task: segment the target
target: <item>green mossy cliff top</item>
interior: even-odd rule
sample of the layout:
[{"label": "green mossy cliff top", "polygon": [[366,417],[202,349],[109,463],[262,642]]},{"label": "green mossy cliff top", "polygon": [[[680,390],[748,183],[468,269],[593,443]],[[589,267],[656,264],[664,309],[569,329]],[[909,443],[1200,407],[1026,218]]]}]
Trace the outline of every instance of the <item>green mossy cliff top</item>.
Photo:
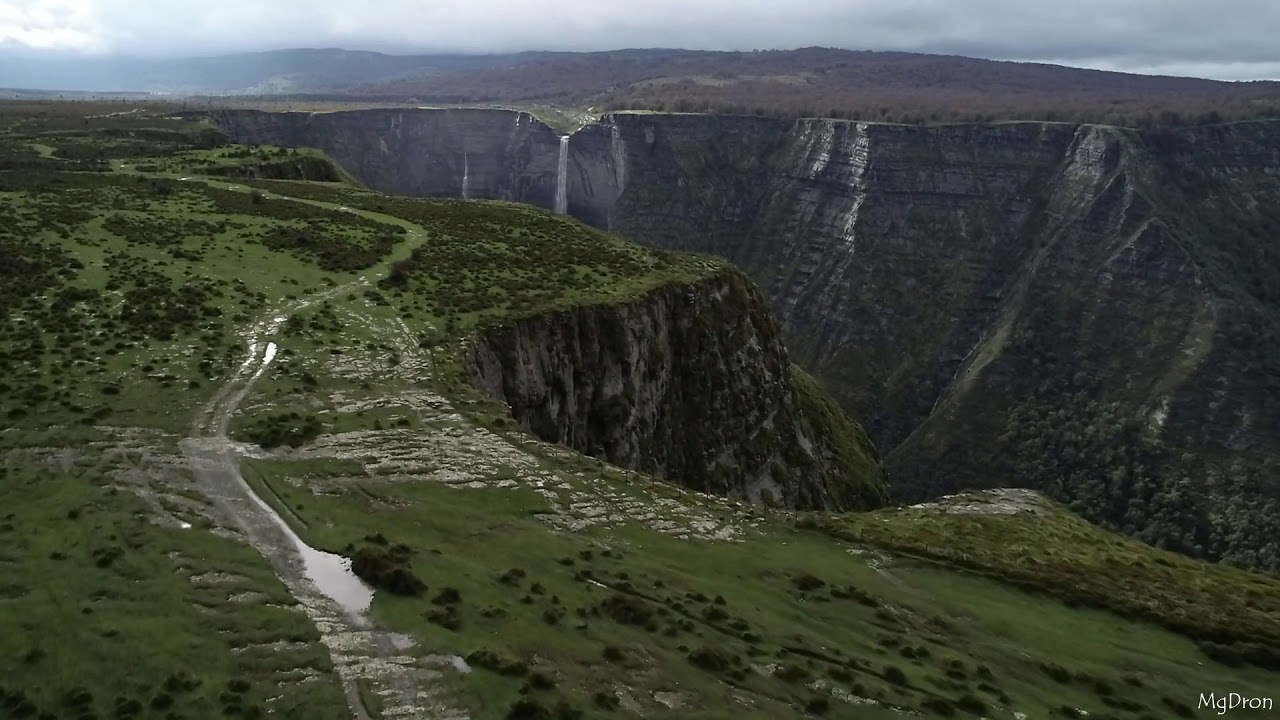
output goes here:
[{"label": "green mossy cliff top", "polygon": [[433,313],[462,329],[579,306],[622,302],[673,282],[691,283],[723,271],[728,263],[712,257],[647,250],[568,219],[526,206],[509,203],[410,200],[389,198],[381,202],[384,211],[422,225],[429,237],[408,260],[396,264],[381,285],[385,289],[403,290],[423,299]]}]

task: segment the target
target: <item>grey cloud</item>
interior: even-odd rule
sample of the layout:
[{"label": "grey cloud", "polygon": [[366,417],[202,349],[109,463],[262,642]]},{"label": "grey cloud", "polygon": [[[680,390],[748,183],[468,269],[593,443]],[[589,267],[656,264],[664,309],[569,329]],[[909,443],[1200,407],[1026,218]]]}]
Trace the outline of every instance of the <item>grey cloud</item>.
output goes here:
[{"label": "grey cloud", "polygon": [[0,0],[0,46],[151,55],[185,55],[280,48],[333,46],[405,52],[502,52],[532,49],[595,50],[629,47],[677,47],[715,49],[783,48],[816,45],[958,54],[999,59],[1053,61],[1092,67],[1230,78],[1276,77],[1280,3],[1269,0],[841,0],[563,0],[547,4],[516,0],[227,0],[214,4],[173,0]]}]

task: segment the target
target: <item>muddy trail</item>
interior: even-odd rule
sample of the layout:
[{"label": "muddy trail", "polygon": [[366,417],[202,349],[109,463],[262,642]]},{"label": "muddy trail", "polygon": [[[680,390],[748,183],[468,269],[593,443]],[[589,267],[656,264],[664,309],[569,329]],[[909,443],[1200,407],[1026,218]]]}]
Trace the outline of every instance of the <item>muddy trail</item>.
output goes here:
[{"label": "muddy trail", "polygon": [[[240,475],[240,460],[247,456],[284,460],[353,461],[365,467],[361,476],[327,478],[335,491],[372,478],[388,483],[430,482],[459,489],[521,487],[534,489],[549,506],[539,517],[554,532],[577,532],[635,524],[681,539],[736,543],[755,531],[761,520],[729,500],[673,489],[656,494],[636,486],[625,471],[595,468],[564,472],[547,468],[546,460],[564,459],[569,465],[580,456],[573,451],[519,434],[509,437],[472,422],[446,398],[433,390],[434,357],[400,318],[379,317],[363,294],[392,262],[404,257],[427,238],[424,229],[393,216],[264,192],[268,201],[295,202],[348,212],[406,228],[407,235],[384,264],[341,286],[328,287],[268,311],[239,331],[246,353],[237,370],[196,414],[187,437],[181,441],[182,452],[202,494],[213,504],[217,523],[238,530],[272,567],[318,628],[341,678],[354,718],[369,719],[368,692],[376,692],[379,717],[461,719],[468,714],[447,705],[442,676],[471,670],[460,656],[423,653],[408,636],[379,629],[365,616],[372,594],[351,572],[346,558],[309,547]],[[324,301],[340,299],[332,305],[345,324],[372,330],[400,359],[393,369],[366,345],[330,356],[290,359],[326,376],[357,382],[394,377],[403,385],[373,398],[334,392],[327,398],[339,413],[392,405],[412,409],[422,427],[355,430],[326,434],[302,447],[266,450],[232,441],[227,434],[235,413],[266,410],[253,387],[272,368],[288,318]],[[242,185],[195,179],[220,188],[247,191]]]},{"label": "muddy trail", "polygon": [[[239,332],[247,350],[240,368],[196,414],[188,436],[181,441],[182,451],[198,486],[225,524],[238,529],[244,537],[268,562],[320,632],[339,675],[353,716],[362,720],[372,720],[364,693],[377,693],[382,718],[466,719],[466,713],[447,708],[439,696],[440,674],[456,671],[458,659],[418,654],[410,637],[377,629],[366,616],[374,592],[353,574],[348,559],[309,547],[240,475],[240,459],[249,449],[230,440],[228,431],[233,415],[271,365],[279,348],[275,341],[288,318],[317,303],[346,296],[370,285],[377,268],[349,283],[319,292],[272,310]],[[407,227],[407,235],[396,255],[410,251],[425,239],[425,231],[395,218],[370,212],[348,210],[377,220]],[[294,202],[337,208],[323,203],[270,194],[269,201]],[[241,186],[209,182],[219,187],[245,191]]]}]

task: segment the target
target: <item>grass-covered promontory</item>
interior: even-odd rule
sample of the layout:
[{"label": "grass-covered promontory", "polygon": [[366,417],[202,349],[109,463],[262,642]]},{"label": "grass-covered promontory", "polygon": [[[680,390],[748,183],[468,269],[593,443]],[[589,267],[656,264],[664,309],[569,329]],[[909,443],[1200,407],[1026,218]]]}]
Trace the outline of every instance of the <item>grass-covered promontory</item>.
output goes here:
[{"label": "grass-covered promontory", "polygon": [[[597,346],[575,361],[578,375],[600,374],[603,382],[615,379],[597,361],[616,354],[624,372],[655,344],[672,342],[671,378],[660,381],[664,398],[657,427],[636,437],[645,457],[631,459],[633,468],[670,468],[661,475],[692,488],[717,494],[744,494],[742,475],[762,469],[778,486],[762,494],[780,504],[812,508],[866,509],[883,505],[885,495],[879,458],[860,426],[842,413],[814,380],[789,363],[763,296],[744,275],[720,258],[647,249],[546,211],[509,203],[395,198],[342,187],[260,180],[249,184],[270,195],[301,196],[315,202],[389,214],[419,226],[426,236],[407,258],[395,261],[366,298],[425,330],[419,341],[435,347],[436,381],[456,396],[478,400],[460,356],[474,339],[498,346],[521,334],[520,325],[532,319],[558,326],[546,340],[554,346],[537,349],[555,355],[573,354],[583,341]],[[653,307],[673,310],[674,298],[714,297],[688,313],[688,328],[654,327]],[[761,387],[735,389],[735,397],[725,397],[726,388],[745,371],[727,367],[745,349],[749,355],[747,373],[761,373]],[[296,417],[269,419],[245,439],[290,435],[289,426],[306,417],[300,405]],[[545,426],[535,432],[547,439],[568,436],[570,445],[587,452],[595,440]],[[506,347],[502,354],[511,359],[507,374],[523,372],[529,348]],[[626,410],[595,408],[592,422],[626,423]],[[591,324],[600,337],[584,339],[574,336],[579,323]],[[719,461],[755,444],[762,454]],[[590,397],[570,397],[563,402],[600,405]],[[770,416],[759,422],[749,412],[759,409]],[[502,413],[502,407],[489,402],[489,412]]]}]

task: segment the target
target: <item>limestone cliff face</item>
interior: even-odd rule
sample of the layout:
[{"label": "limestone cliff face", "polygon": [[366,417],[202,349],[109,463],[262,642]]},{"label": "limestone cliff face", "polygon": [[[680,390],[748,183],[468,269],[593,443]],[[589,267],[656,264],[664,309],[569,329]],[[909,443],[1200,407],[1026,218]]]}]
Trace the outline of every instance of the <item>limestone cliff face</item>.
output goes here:
[{"label": "limestone cliff face", "polygon": [[608,219],[610,229],[650,244],[719,253],[745,269],[766,290],[797,363],[821,377],[851,415],[865,421],[873,439],[885,449],[894,493],[910,501],[962,488],[1025,484],[1048,491],[1090,518],[1174,549],[1280,568],[1280,545],[1265,538],[1280,526],[1280,247],[1280,122],[1144,133],[1113,128],[1037,123],[917,127],[804,119],[778,132],[754,132],[764,121],[744,119],[731,161],[718,161],[720,126],[735,119],[704,117],[700,135],[660,117],[632,115],[604,119],[618,129],[627,179]]},{"label": "limestone cliff face", "polygon": [[538,315],[487,329],[477,334],[468,347],[467,364],[473,385],[510,406],[513,417],[538,437],[705,492],[805,508],[845,509],[875,507],[885,502],[878,457],[861,429],[838,411],[802,372],[792,366],[762,296],[740,272],[725,270],[694,284],[672,284],[622,304],[580,307],[550,315]]},{"label": "limestone cliff face", "polygon": [[[1215,402],[1184,403],[1232,366],[1228,385],[1258,389],[1269,387],[1261,360],[1212,360],[1242,314],[1268,324],[1276,303],[1275,213],[1280,197],[1280,123],[1259,123],[1150,134],[1099,127],[1040,123],[915,127],[804,119],[786,127],[762,119],[691,116],[614,115],[601,120],[610,131],[612,164],[625,166],[624,183],[606,219],[609,229],[657,246],[715,252],[743,267],[766,289],[797,361],[827,380],[854,416],[867,419],[874,438],[893,448],[931,418],[945,419],[949,405],[971,392],[1013,401],[1052,363],[1052,376],[1069,379],[1083,372],[1101,398],[1118,402],[1172,445],[1258,446],[1277,434],[1277,407],[1242,390],[1226,392]],[[1218,419],[1191,439],[1177,436],[1208,413]],[[1028,358],[1052,345],[1054,357]]]},{"label": "limestone cliff face", "polygon": [[554,201],[560,138],[547,126],[527,113],[500,111],[459,109],[455,110],[366,110],[318,113],[295,112],[276,113],[251,110],[225,110],[214,117],[226,133],[237,142],[295,147],[317,147],[325,152],[363,183],[376,190],[426,197],[468,197],[528,202],[550,208]]},{"label": "limestone cliff face", "polygon": [[[1049,122],[916,127],[811,119],[789,122],[747,117],[619,113],[603,117],[570,139],[568,211],[582,220],[652,246],[716,253],[743,268],[766,292],[795,361],[818,376],[885,452],[894,494],[909,501],[965,487],[1028,485],[1048,491],[1091,518],[1177,549],[1280,567],[1280,543],[1264,540],[1280,530],[1280,269],[1280,121],[1149,132]],[[532,139],[505,168],[518,177],[508,198],[551,207],[549,160],[523,165],[526,155],[547,156],[553,133],[530,131]],[[416,184],[352,167],[357,177],[384,189],[421,194]],[[446,135],[409,149],[424,166]],[[1273,561],[1256,550],[1270,543]]]}]

